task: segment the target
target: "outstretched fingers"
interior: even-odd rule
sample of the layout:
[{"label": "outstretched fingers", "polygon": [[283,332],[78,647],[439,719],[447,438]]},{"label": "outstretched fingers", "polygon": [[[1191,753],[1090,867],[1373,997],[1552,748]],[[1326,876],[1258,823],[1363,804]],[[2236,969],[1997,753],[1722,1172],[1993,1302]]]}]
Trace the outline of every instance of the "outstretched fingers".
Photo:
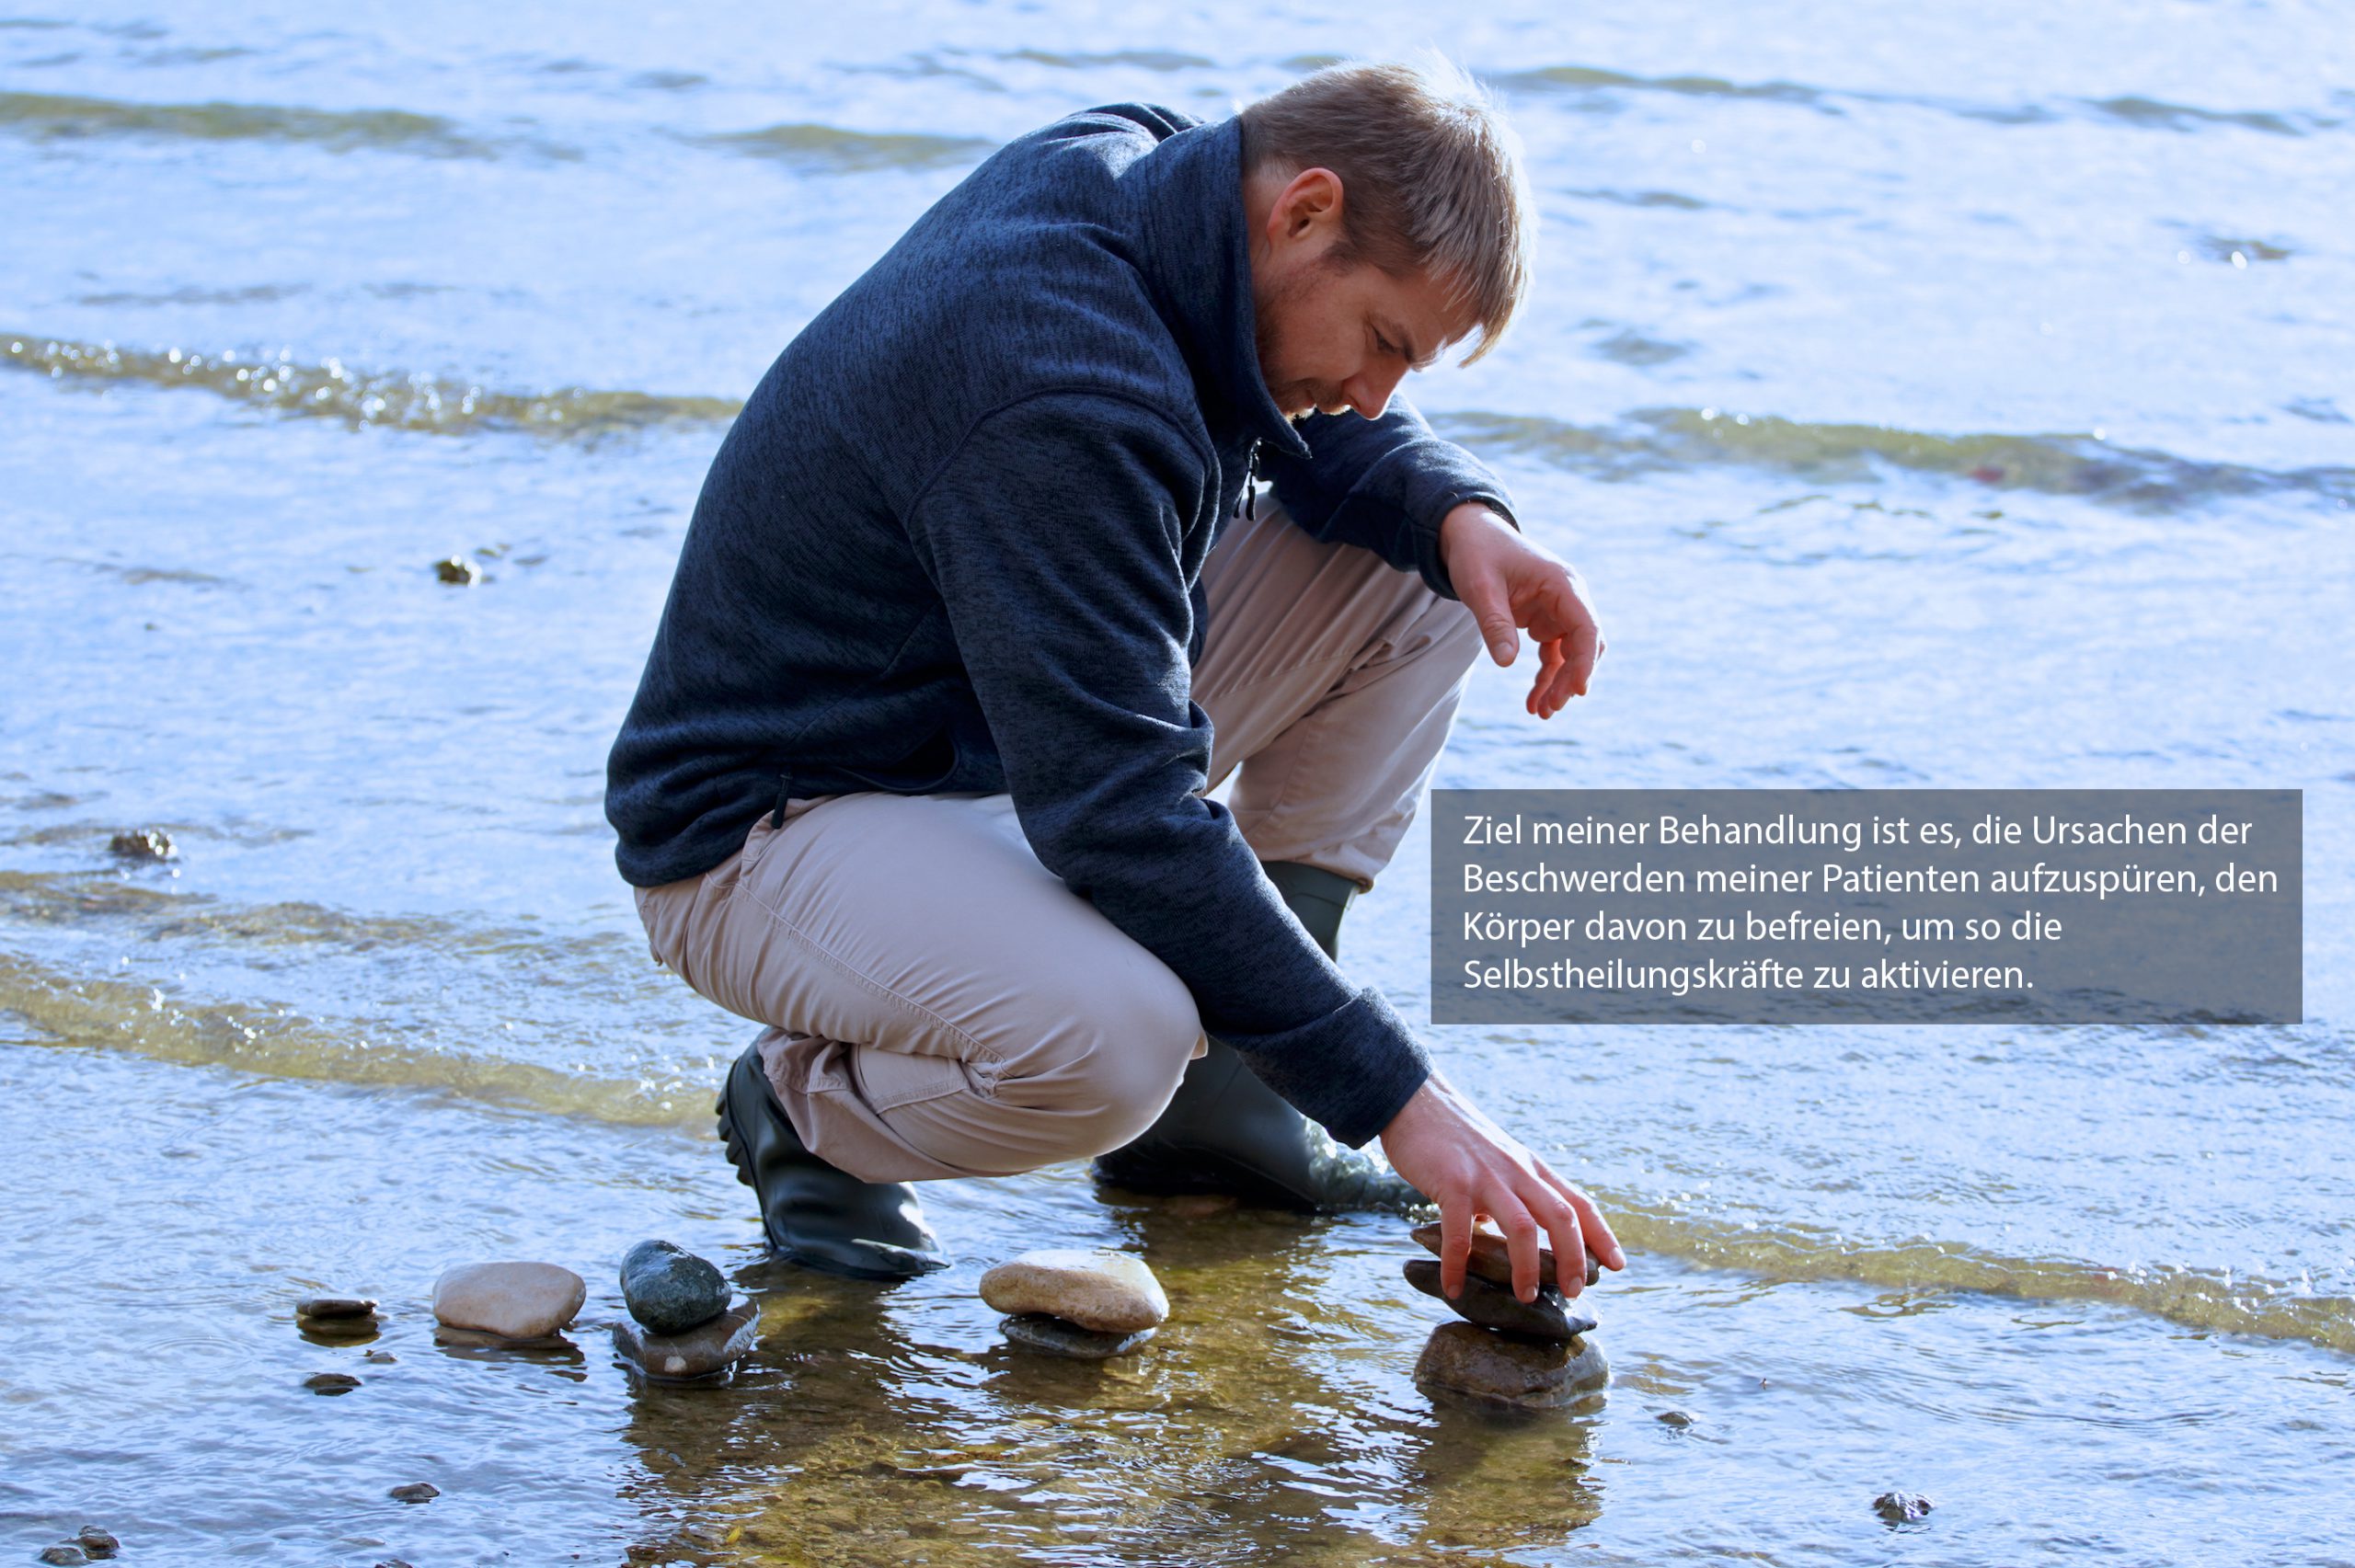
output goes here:
[{"label": "outstretched fingers", "polygon": [[[1578,1218],[1585,1246],[1605,1266],[1618,1271],[1626,1265],[1624,1251],[1597,1204],[1581,1190],[1542,1163],[1540,1168],[1545,1180]],[[1575,1256],[1577,1273],[1582,1281],[1586,1271],[1583,1255],[1561,1253],[1557,1249],[1557,1269],[1567,1276]]]},{"label": "outstretched fingers", "polygon": [[[1584,1282],[1584,1231],[1578,1213],[1550,1184],[1534,1180],[1527,1198],[1528,1211],[1534,1216],[1533,1231],[1542,1225],[1544,1234],[1554,1253],[1559,1288],[1566,1296],[1576,1296]],[[1537,1265],[1534,1245],[1531,1269],[1532,1300],[1537,1280]],[[1516,1289],[1519,1285],[1519,1273],[1516,1267]]]}]

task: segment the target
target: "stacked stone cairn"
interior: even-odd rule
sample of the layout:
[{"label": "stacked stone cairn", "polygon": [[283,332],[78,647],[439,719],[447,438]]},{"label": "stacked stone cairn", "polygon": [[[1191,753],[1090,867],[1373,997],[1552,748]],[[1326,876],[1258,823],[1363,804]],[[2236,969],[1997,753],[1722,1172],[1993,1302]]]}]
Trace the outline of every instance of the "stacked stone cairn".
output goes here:
[{"label": "stacked stone cairn", "polygon": [[715,1265],[666,1241],[648,1240],[631,1248],[621,1265],[620,1282],[631,1320],[615,1323],[614,1335],[617,1350],[640,1374],[654,1380],[684,1382],[720,1378],[752,1350],[757,1337],[759,1308],[750,1298],[736,1294]]},{"label": "stacked stone cairn", "polygon": [[373,1339],[379,1332],[378,1301],[371,1297],[321,1295],[303,1298],[296,1303],[297,1327],[306,1338],[324,1343],[362,1342]]},{"label": "stacked stone cairn", "polygon": [[1000,1327],[1009,1343],[1025,1349],[1074,1359],[1097,1360],[1131,1354],[1150,1340],[1170,1311],[1166,1294],[1148,1266],[1133,1255],[1104,1250],[1049,1249],[1026,1253],[989,1269],[980,1280],[980,1293],[988,1306],[1007,1314]]},{"label": "stacked stone cairn", "polygon": [[[1433,1256],[1407,1261],[1405,1277],[1416,1289],[1443,1301],[1465,1322],[1441,1325],[1427,1343],[1413,1374],[1418,1386],[1433,1397],[1484,1409],[1534,1410],[1566,1406],[1602,1389],[1609,1374],[1601,1351],[1584,1339],[1599,1322],[1581,1299],[1574,1304],[1562,1296],[1552,1250],[1540,1248],[1539,1288],[1534,1300],[1523,1304],[1514,1293],[1509,1245],[1503,1234],[1486,1223],[1475,1230],[1462,1294],[1446,1298],[1441,1285],[1442,1226],[1436,1221],[1415,1229],[1412,1238]],[[1599,1265],[1589,1257],[1585,1282],[1591,1286],[1599,1277]]]}]

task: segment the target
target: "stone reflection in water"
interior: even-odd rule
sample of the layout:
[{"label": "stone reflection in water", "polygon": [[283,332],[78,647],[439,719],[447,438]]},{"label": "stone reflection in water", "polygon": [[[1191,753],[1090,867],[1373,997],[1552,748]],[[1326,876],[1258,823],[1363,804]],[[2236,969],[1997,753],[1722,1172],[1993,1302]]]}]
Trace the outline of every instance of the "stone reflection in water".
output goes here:
[{"label": "stone reflection in water", "polygon": [[561,1333],[525,1339],[512,1338],[478,1331],[436,1324],[431,1341],[437,1351],[452,1359],[538,1364],[554,1368],[580,1368],[586,1357],[578,1344]]},{"label": "stone reflection in water", "polygon": [[1435,1407],[1407,1381],[1417,1346],[1327,1276],[1327,1222],[1246,1209],[1208,1219],[1117,1202],[1113,1217],[1166,1285],[1173,1310],[1158,1338],[1134,1355],[1099,1363],[1037,1356],[1004,1344],[994,1314],[950,1276],[892,1288],[760,1264],[734,1275],[764,1305],[760,1347],[722,1387],[634,1386],[626,1433],[640,1468],[623,1486],[644,1520],[632,1560],[711,1564],[773,1562],[960,1563],[1133,1560],[1332,1562],[1435,1561],[1470,1546],[1510,1551],[1557,1542],[1595,1516],[1583,1425],[1565,1411],[1519,1424]]},{"label": "stone reflection in water", "polygon": [[1422,1494],[1421,1526],[1413,1542],[1459,1562],[1465,1549],[1520,1551],[1564,1545],[1573,1532],[1598,1519],[1604,1506],[1600,1490],[1591,1479],[1591,1425],[1566,1411],[1506,1413],[1435,1404],[1411,1484]]},{"label": "stone reflection in water", "polygon": [[379,1338],[380,1320],[373,1314],[363,1318],[323,1319],[296,1318],[298,1334],[306,1343],[324,1346],[356,1347],[371,1345]]}]

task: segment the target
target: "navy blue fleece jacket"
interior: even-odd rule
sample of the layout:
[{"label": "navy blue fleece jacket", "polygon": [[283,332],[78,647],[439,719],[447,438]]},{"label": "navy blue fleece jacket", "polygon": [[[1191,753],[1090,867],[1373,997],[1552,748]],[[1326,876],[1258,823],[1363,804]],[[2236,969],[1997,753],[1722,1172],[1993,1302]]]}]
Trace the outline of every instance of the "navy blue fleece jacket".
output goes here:
[{"label": "navy blue fleece jacket", "polygon": [[1126,104],[1084,111],[1008,143],[952,190],[783,350],[725,438],[699,497],[644,678],[610,758],[607,805],[626,880],[655,887],[718,865],[784,797],[856,791],[1008,793],[1039,860],[1185,981],[1204,1024],[1289,1101],[1352,1146],[1373,1138],[1429,1074],[1421,1047],[1378,991],[1347,983],[1290,914],[1223,805],[1203,798],[1212,727],[1189,690],[1205,631],[1200,568],[1258,463],[1296,523],[1320,539],[1361,544],[1453,597],[1437,546],[1441,520],[1466,499],[1508,509],[1496,476],[1396,399],[1384,418],[1281,416],[1258,370],[1237,121],[1203,124],[1168,109]]}]

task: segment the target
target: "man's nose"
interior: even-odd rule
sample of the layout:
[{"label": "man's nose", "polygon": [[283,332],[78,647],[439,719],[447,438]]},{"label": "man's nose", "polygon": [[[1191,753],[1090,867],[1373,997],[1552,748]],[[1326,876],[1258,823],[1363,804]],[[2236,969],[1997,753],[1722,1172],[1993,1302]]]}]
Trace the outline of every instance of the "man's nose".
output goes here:
[{"label": "man's nose", "polygon": [[1363,418],[1373,419],[1382,417],[1402,376],[1400,372],[1369,368],[1345,384],[1344,390],[1353,409]]}]

